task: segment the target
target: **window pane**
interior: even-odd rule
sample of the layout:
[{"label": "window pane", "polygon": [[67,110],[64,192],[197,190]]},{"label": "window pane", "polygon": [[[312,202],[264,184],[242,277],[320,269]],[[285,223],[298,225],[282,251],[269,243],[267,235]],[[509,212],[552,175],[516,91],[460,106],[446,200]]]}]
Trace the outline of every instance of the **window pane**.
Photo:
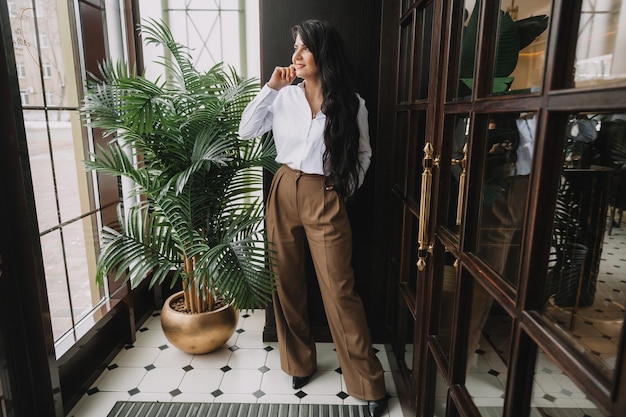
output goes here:
[{"label": "window pane", "polygon": [[65,222],[77,217],[90,210],[90,194],[87,183],[87,178],[84,167],[83,160],[87,158],[83,147],[80,117],[77,111],[65,112],[54,112],[49,112],[50,118],[49,130],[52,148],[52,156],[54,163],[54,171],[61,222]]},{"label": "window pane", "polygon": [[53,334],[56,342],[65,334],[72,335],[72,328],[102,301],[105,291],[97,286],[94,281],[100,218],[95,205],[91,174],[86,173],[84,167],[88,143],[78,111],[79,93],[83,82],[75,78],[80,64],[74,53],[76,36],[70,30],[77,26],[70,23],[68,4],[43,1],[20,0],[15,2],[11,21],[22,100],[24,107],[24,123],[38,223]]},{"label": "window pane", "polygon": [[67,277],[64,259],[64,248],[62,239],[61,230],[55,230],[41,236],[41,242],[46,282],[53,334],[56,340],[72,327],[73,323],[71,313],[70,298],[69,300]]},{"label": "window pane", "polygon": [[409,126],[411,113],[407,111],[396,112],[395,131],[391,138],[392,143],[390,144],[395,163],[394,163],[391,174],[393,186],[397,187],[402,193],[406,193],[406,183],[407,179],[406,172],[407,168],[409,137]]},{"label": "window pane", "polygon": [[439,320],[438,324],[437,335],[438,341],[448,362],[450,359],[452,344],[452,334],[454,325],[455,300],[457,295],[456,291],[457,287],[457,274],[456,259],[449,252],[445,252],[445,261],[443,271],[443,275],[439,281],[441,283],[441,300],[438,315]]},{"label": "window pane", "polygon": [[580,114],[572,116],[564,134],[567,139],[553,228],[547,279],[545,317],[553,322],[557,333],[561,335],[608,377],[614,376],[620,335],[622,331],[626,296],[626,259],[623,255],[623,249],[626,245],[626,229],[622,225],[621,213],[626,207],[626,171],[623,167],[626,160],[626,121],[619,114]]},{"label": "window pane", "polygon": [[11,24],[13,36],[13,41],[16,63],[18,67],[23,67],[23,74],[20,74],[19,81],[20,91],[23,105],[34,106],[43,106],[43,98],[41,80],[40,64],[38,50],[38,42],[33,8],[31,2],[23,0],[14,2],[14,9],[15,13],[11,15]]},{"label": "window pane", "polygon": [[399,70],[398,91],[398,104],[409,104],[411,97],[411,83],[414,52],[413,48],[414,28],[413,18],[409,18],[401,25],[400,44]]},{"label": "window pane", "polygon": [[[433,417],[446,417],[448,394],[448,385],[444,377],[438,368],[436,375],[435,386],[435,393],[434,404]],[[430,366],[435,366],[431,355],[429,355],[429,359],[433,365]]]},{"label": "window pane", "polygon": [[616,83],[626,81],[626,1],[608,0],[583,0],[576,53],[575,72],[575,87],[581,87]]},{"label": "window pane", "polygon": [[513,287],[517,284],[521,250],[520,246],[524,223],[526,202],[529,188],[529,176],[532,166],[536,118],[532,113],[518,114],[489,114],[489,126],[485,152],[486,158],[482,189],[481,208],[477,253],[484,260]]},{"label": "window pane", "polygon": [[[77,106],[77,98],[74,92],[75,86],[68,82],[71,80],[72,75],[66,74],[66,60],[68,55],[71,56],[72,50],[71,48],[72,42],[67,30],[63,31],[58,29],[67,23],[60,21],[57,12],[56,3],[48,1],[38,1],[36,4],[38,18],[38,30],[41,32],[40,39],[45,39],[47,43],[47,47],[42,46],[41,53],[42,65],[44,80],[44,87],[48,97],[53,100],[46,101],[46,106],[51,107],[55,107],[72,105]],[[70,66],[68,68],[72,69],[74,67]]]},{"label": "window pane", "polygon": [[[175,39],[188,47],[194,63],[197,69],[206,71],[216,64],[222,62],[232,66],[242,75],[248,68],[243,68],[246,60],[246,39],[242,38],[248,28],[242,26],[240,18],[245,15],[245,10],[240,9],[240,2],[230,1],[179,0],[168,0],[166,13],[169,26]],[[163,15],[163,3],[150,0],[139,0],[139,6],[142,19],[150,18],[161,19]],[[156,47],[152,45],[143,45],[144,59],[146,63],[160,59],[164,52],[161,47]],[[148,78],[153,79],[160,74],[151,74],[155,67],[147,65]],[[290,55],[285,55],[288,60]]]},{"label": "window pane", "polygon": [[430,59],[432,40],[432,23],[434,19],[434,2],[429,2],[426,6],[418,12],[418,27],[420,32],[416,41],[418,49],[415,54],[415,61],[413,65],[414,71],[414,81],[412,97],[413,101],[420,100],[424,100],[428,98],[428,88],[430,80]]},{"label": "window pane", "polygon": [[503,0],[501,4],[501,11],[496,49],[496,59],[492,92],[496,94],[523,93],[536,92],[540,91],[543,80],[543,74],[547,41],[549,15],[552,5],[551,0],[542,0],[535,2],[527,2],[511,0]]},{"label": "window pane", "polygon": [[401,356],[404,364],[410,375],[414,369],[414,357],[415,351],[414,340],[413,336],[415,331],[415,322],[412,315],[408,309],[401,307],[403,309],[402,313],[404,314],[403,321],[405,330],[404,351]]},{"label": "window pane", "polygon": [[422,185],[422,179],[421,175],[423,171],[425,154],[424,149],[426,142],[426,133],[427,119],[426,112],[421,111],[419,112],[412,112],[410,118],[410,129],[408,137],[409,146],[407,150],[408,164],[406,178],[407,176],[407,194],[419,203],[422,193],[421,187]]},{"label": "window pane", "polygon": [[402,12],[406,11],[414,2],[414,0],[402,0]]},{"label": "window pane", "polygon": [[95,249],[98,244],[97,226],[94,216],[89,216],[63,227],[63,234],[65,253],[68,275],[68,284],[72,302],[72,309],[74,320],[78,321],[91,311],[103,298],[103,289],[96,284],[94,279],[88,277],[95,277],[96,253]]},{"label": "window pane", "polygon": [[558,366],[554,364],[546,354],[539,350],[538,352],[533,383],[531,406],[531,415],[543,416],[547,415],[552,416],[584,417],[586,416],[601,417],[605,416],[586,396]]},{"label": "window pane", "polygon": [[[540,91],[543,80],[543,75],[549,20],[549,15],[552,5],[551,0],[543,0],[536,2],[523,2],[512,0],[502,0],[498,23],[498,36],[496,40],[496,58],[494,69],[494,77],[491,90],[493,94],[527,93]],[[470,96],[474,83],[473,75],[476,50],[476,43],[481,1],[475,1],[466,0],[465,5],[465,10],[468,17],[464,30],[461,51],[459,98]]]},{"label": "window pane", "polygon": [[[467,99],[471,94],[473,86],[473,81],[476,53],[477,19],[480,8],[480,2],[475,0],[465,0],[464,5],[464,21],[460,54],[459,85],[457,96],[460,99]],[[470,26],[470,16],[475,16]]]},{"label": "window pane", "polygon": [[507,381],[508,360],[510,347],[510,338],[512,322],[505,310],[479,285],[475,281],[472,297],[472,307],[468,345],[468,358],[466,378],[466,387],[476,405],[483,416],[502,415],[502,409],[504,402],[504,394]]},{"label": "window pane", "polygon": [[49,133],[45,119],[45,113],[41,111],[29,110],[24,110],[24,114],[27,143],[31,168],[31,172],[39,230],[44,231],[52,228],[59,223],[54,178],[50,148]]}]

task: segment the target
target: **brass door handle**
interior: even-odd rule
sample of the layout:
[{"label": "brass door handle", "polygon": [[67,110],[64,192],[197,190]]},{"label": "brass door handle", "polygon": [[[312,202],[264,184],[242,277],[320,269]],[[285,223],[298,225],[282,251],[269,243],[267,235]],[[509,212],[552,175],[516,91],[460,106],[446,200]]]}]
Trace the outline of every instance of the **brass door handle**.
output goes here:
[{"label": "brass door handle", "polygon": [[452,159],[452,165],[460,165],[462,170],[459,179],[459,187],[457,205],[456,220],[456,224],[458,227],[461,223],[462,217],[462,213],[464,201],[464,191],[466,176],[467,154],[467,143],[465,143],[463,149],[463,159]]},{"label": "brass door handle", "polygon": [[420,215],[418,233],[418,257],[417,266],[420,271],[424,270],[426,263],[426,258],[428,253],[431,249],[431,245],[428,238],[428,226],[430,218],[431,197],[432,189],[432,168],[437,165],[437,159],[433,157],[433,146],[427,141],[424,147],[423,172],[421,178]]}]

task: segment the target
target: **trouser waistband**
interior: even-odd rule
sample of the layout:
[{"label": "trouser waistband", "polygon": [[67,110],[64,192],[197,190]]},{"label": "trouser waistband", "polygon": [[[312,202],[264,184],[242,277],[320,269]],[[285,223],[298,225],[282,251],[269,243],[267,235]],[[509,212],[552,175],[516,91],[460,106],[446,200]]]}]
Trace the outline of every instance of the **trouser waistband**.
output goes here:
[{"label": "trouser waistband", "polygon": [[302,171],[294,169],[285,164],[283,164],[280,169],[281,170],[287,175],[297,178],[303,177],[307,177],[315,179],[325,179],[325,175],[316,174],[312,174],[306,173]]}]

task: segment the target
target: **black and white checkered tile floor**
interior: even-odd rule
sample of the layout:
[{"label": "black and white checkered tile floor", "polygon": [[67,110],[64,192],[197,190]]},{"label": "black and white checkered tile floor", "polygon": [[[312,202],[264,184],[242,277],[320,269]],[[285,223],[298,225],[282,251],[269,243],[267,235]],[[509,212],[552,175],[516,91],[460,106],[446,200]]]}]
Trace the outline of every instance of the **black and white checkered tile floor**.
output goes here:
[{"label": "black and white checkered tile floor", "polygon": [[[280,370],[278,351],[275,344],[261,342],[265,316],[264,311],[257,311],[251,314],[242,314],[237,331],[224,347],[208,355],[191,355],[183,353],[169,345],[162,332],[158,313],[149,319],[137,334],[137,342],[121,351],[68,416],[73,417],[106,417],[116,401],[211,402],[333,404],[363,404],[363,402],[347,395],[333,345],[328,343],[318,343],[318,371],[310,383],[300,391],[291,389],[291,378]],[[593,307],[577,311],[571,333],[573,338],[610,369],[614,368],[618,339],[622,326],[626,296],[626,227],[613,229],[611,236],[606,237],[595,303]],[[546,409],[559,408],[584,415],[599,416],[595,407],[572,381],[540,351],[533,391],[533,414],[539,408]],[[483,339],[475,361],[468,371],[467,384],[477,406],[487,414],[497,411],[502,404],[507,370],[493,342],[489,343]],[[383,364],[388,392],[391,396],[387,417],[403,417],[389,365],[383,346],[376,345],[377,354]],[[571,316],[571,311],[559,311],[565,324]]]},{"label": "black and white checkered tile floor", "polygon": [[[597,364],[597,368],[610,375],[615,368],[619,340],[623,325],[626,301],[626,223],[618,228],[613,228],[611,235],[605,234],[600,266],[593,305],[577,309],[550,307],[545,312],[546,316],[555,322],[562,331],[569,334],[571,342]],[[545,415],[575,417],[599,417],[603,415],[586,396],[543,352],[539,351],[533,387],[531,417],[539,417]],[[468,370],[466,385],[483,416],[499,415],[504,399],[503,394],[507,378],[507,368],[502,359],[504,352],[508,352],[509,337],[489,333],[489,329],[484,331],[480,346]]]},{"label": "black and white checkered tile floor", "polygon": [[[291,388],[291,378],[280,370],[278,350],[276,344],[262,342],[262,331],[265,319],[264,311],[258,310],[251,314],[242,314],[236,332],[223,348],[206,355],[194,355],[186,354],[169,345],[162,332],[158,313],[151,317],[138,332],[136,342],[120,352],[68,416],[75,417],[106,417],[116,401],[212,402],[332,404],[366,404],[360,400],[345,394],[345,387],[333,345],[329,343],[318,343],[318,370],[310,383],[297,392]],[[397,396],[387,357],[382,345],[374,345],[378,356],[384,366],[387,391],[391,397],[386,417],[403,417]]]}]

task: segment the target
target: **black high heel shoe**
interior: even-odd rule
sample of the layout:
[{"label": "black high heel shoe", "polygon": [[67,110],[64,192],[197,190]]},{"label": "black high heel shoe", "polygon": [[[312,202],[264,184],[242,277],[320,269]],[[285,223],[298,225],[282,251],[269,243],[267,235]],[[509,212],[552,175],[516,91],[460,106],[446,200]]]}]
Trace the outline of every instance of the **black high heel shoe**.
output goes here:
[{"label": "black high heel shoe", "polygon": [[303,377],[293,376],[292,385],[293,389],[299,389],[305,386],[310,380],[314,373],[314,372],[309,375]]},{"label": "black high heel shoe", "polygon": [[388,400],[388,395],[378,400],[368,400],[368,409],[370,417],[380,417],[387,408]]}]

